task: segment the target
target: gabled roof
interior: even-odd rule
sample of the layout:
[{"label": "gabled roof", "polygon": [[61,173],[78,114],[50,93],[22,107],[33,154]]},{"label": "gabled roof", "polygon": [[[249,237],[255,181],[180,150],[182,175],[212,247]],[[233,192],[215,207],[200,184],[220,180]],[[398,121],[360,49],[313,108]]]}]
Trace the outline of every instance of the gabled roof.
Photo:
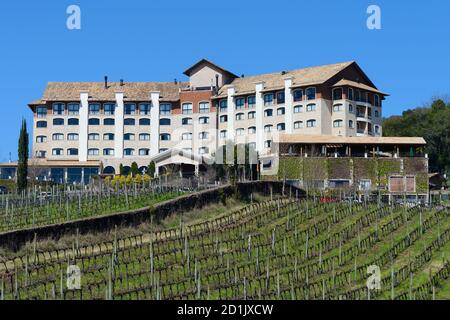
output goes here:
[{"label": "gabled roof", "polygon": [[186,70],[184,72],[185,75],[190,76],[195,69],[202,65],[206,65],[223,73],[225,73],[235,78],[238,78],[238,76],[229,71],[224,69],[216,64],[215,64],[210,61],[206,59],[202,59],[190,67]]},{"label": "gabled roof", "polygon": [[345,79],[341,79],[341,80],[334,84],[333,87],[348,86],[349,86],[362,89],[368,91],[380,94],[381,95],[387,96],[390,94],[384,93],[375,88],[362,83],[357,82]]},{"label": "gabled roof", "polygon": [[293,77],[293,82],[292,87],[296,87],[321,84],[325,82],[346,68],[353,64],[357,63],[353,61],[319,66],[293,70],[289,71],[264,74],[234,79],[230,85],[223,87],[219,91],[218,96],[225,96],[227,93],[227,88],[230,86],[235,86],[236,95],[255,91],[255,82],[265,82],[265,90],[284,88],[284,81],[286,78]]}]

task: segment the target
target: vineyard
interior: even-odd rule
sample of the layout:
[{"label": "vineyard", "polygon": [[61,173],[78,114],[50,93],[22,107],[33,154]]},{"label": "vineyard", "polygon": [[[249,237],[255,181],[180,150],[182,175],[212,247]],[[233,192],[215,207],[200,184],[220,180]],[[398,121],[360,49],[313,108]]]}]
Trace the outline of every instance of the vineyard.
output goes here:
[{"label": "vineyard", "polygon": [[121,187],[111,188],[105,184],[93,189],[70,191],[53,188],[50,192],[42,194],[35,192],[29,192],[25,194],[0,196],[0,232],[18,230],[29,227],[43,226],[85,218],[104,215],[117,212],[126,211],[151,206],[157,203],[172,199],[191,191],[187,188],[183,188],[176,186],[171,186],[136,184],[129,186],[125,185]]},{"label": "vineyard", "polygon": [[[450,223],[448,209],[444,207],[422,207],[388,206],[380,204],[360,204],[352,202],[323,203],[310,199],[273,198],[259,202],[195,223],[180,223],[176,228],[150,231],[127,237],[117,236],[117,230],[112,232],[111,240],[80,245],[75,235],[72,244],[65,249],[43,250],[35,243],[27,253],[0,261],[0,299],[7,300],[23,299],[76,300],[102,299],[111,300],[150,299],[248,299],[350,299],[445,299],[450,297]],[[380,288],[369,290],[366,283],[369,276],[368,267],[376,265],[380,271]],[[67,283],[73,280],[73,274],[68,273],[69,265],[80,269],[81,288],[71,288]]]}]

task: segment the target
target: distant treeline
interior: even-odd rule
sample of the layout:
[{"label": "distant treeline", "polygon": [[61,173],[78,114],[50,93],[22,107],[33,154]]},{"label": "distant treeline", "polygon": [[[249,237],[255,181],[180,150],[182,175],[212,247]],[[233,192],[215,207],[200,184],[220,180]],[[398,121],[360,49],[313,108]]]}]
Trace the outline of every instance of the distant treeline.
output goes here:
[{"label": "distant treeline", "polygon": [[427,142],[426,151],[429,156],[429,163],[430,171],[435,172],[446,173],[450,173],[450,103],[446,104],[443,100],[439,99],[433,101],[431,106],[420,107],[415,109],[404,111],[401,116],[392,116],[384,120],[383,127],[383,136],[419,136],[424,137]]}]

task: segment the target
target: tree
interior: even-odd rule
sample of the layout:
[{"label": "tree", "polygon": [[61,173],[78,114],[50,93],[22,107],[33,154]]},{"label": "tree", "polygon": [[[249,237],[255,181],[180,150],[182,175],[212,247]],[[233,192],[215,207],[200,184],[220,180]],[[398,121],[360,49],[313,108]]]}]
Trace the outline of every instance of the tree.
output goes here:
[{"label": "tree", "polygon": [[18,156],[17,179],[17,184],[19,192],[27,189],[28,165],[28,148],[29,136],[27,130],[26,124],[26,120],[23,118],[20,133],[18,145]]},{"label": "tree", "polygon": [[437,99],[428,106],[418,108],[404,111],[402,116],[393,116],[384,120],[383,125],[383,136],[423,136],[427,143],[425,151],[429,156],[429,166],[431,171],[436,171],[447,174],[450,170],[450,103],[447,103],[440,99]]},{"label": "tree", "polygon": [[155,162],[153,161],[151,161],[148,166],[147,173],[150,177],[151,178],[153,178],[155,174],[156,168]]},{"label": "tree", "polygon": [[124,167],[122,163],[121,163],[119,167],[119,173],[121,176],[124,175]]},{"label": "tree", "polygon": [[138,164],[135,162],[133,162],[131,166],[131,174],[133,177],[139,174],[140,173],[139,170]]}]

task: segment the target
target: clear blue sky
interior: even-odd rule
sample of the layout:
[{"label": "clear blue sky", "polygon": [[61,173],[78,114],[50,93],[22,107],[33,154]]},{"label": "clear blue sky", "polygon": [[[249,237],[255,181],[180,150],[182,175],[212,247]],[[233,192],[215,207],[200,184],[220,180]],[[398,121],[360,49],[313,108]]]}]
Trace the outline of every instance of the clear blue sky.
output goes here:
[{"label": "clear blue sky", "polygon": [[[47,81],[103,81],[103,76],[108,75],[113,82],[123,78],[128,81],[171,81],[175,78],[182,79],[182,71],[201,58],[205,57],[237,74],[255,74],[351,60],[356,60],[379,88],[391,94],[384,106],[384,116],[400,114],[403,110],[428,103],[432,97],[450,94],[450,64],[449,59],[450,41],[450,1],[334,0],[313,1],[285,0],[270,1],[236,0],[219,1],[105,0],[48,0],[34,1],[17,0],[2,2],[0,9],[0,37],[2,45],[0,52],[0,132],[2,139],[0,146],[0,162],[8,161],[10,151],[14,160],[17,156],[17,142],[21,118],[26,117],[31,132],[32,115],[26,103],[41,97]],[[82,30],[72,32],[66,28],[66,8],[72,4],[80,5],[82,13]],[[382,30],[367,30],[366,25],[366,9],[371,4],[380,5],[382,12]]]}]

